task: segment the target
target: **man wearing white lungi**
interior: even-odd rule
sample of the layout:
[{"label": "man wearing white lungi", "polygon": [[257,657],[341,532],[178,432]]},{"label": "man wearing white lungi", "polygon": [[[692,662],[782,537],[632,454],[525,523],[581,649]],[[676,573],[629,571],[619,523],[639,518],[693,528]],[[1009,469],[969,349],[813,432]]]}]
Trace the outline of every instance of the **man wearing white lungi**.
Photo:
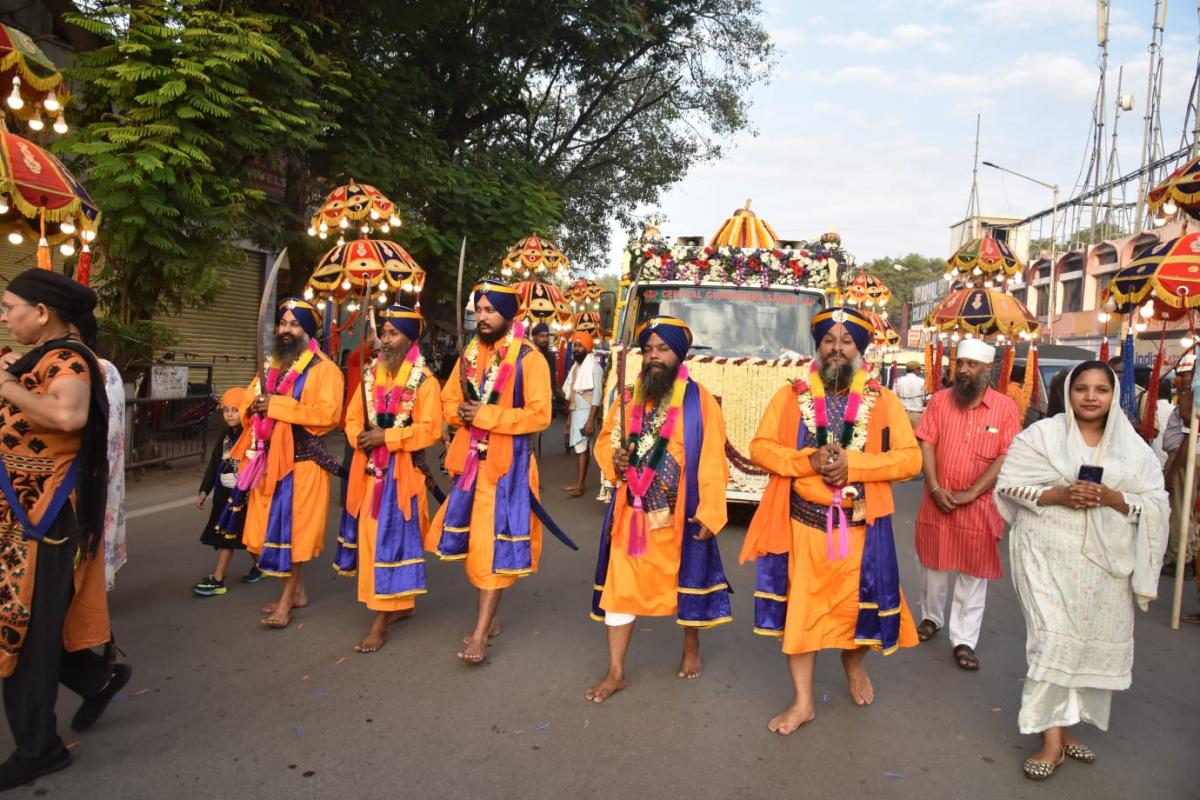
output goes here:
[{"label": "man wearing white lungi", "polygon": [[590,333],[576,332],[572,340],[572,363],[563,386],[569,409],[565,432],[568,438],[568,446],[577,456],[577,481],[562,488],[571,498],[584,495],[591,439],[598,426],[601,398],[603,390],[603,374],[599,362],[593,354],[594,340]]}]

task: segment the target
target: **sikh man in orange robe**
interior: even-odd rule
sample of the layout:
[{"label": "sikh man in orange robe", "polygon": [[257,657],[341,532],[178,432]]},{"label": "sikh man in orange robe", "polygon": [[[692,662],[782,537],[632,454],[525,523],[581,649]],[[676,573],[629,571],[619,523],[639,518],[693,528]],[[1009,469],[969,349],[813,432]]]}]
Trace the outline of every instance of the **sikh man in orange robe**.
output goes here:
[{"label": "sikh man in orange robe", "polygon": [[538,468],[534,454],[534,435],[548,427],[552,417],[550,375],[546,361],[524,337],[523,325],[513,322],[520,306],[514,289],[500,280],[484,281],[472,289],[478,327],[441,391],[443,418],[458,430],[448,450],[444,464],[454,479],[447,501],[441,506],[426,535],[425,547],[444,560],[464,560],[468,579],[479,592],[477,620],[457,657],[465,663],[478,664],[484,660],[489,638],[498,634],[496,615],[502,591],[537,570],[542,544],[542,523],[531,510],[538,507]]},{"label": "sikh man in orange robe", "polygon": [[674,616],[684,631],[679,678],[695,679],[701,675],[698,631],[731,621],[729,590],[714,537],[727,523],[725,492],[728,475],[724,419],[715,397],[689,377],[684,360],[693,338],[685,322],[671,317],[658,317],[645,321],[635,333],[643,358],[641,374],[625,411],[625,441],[621,441],[620,402],[611,406],[595,448],[595,457],[606,477],[617,485],[602,531],[593,602],[593,618],[606,624],[610,665],[604,678],[584,692],[587,699],[598,704],[625,687],[624,664],[637,616]]},{"label": "sikh man in orange robe", "polygon": [[894,507],[890,483],[915,477],[921,469],[921,453],[900,399],[867,376],[861,358],[872,336],[872,323],[854,308],[830,308],[815,315],[811,327],[819,350],[807,378],[781,388],[772,399],[751,443],[751,460],[770,473],[768,488],[748,531],[740,559],[758,558],[755,598],[755,633],[781,637],[795,691],[792,704],[768,723],[769,730],[786,736],[814,717],[812,680],[818,650],[839,649],[852,698],[860,707],[874,702],[874,691],[864,663],[869,648],[887,653],[917,644],[915,627],[900,590],[891,521]]},{"label": "sikh man in orange robe", "polygon": [[334,568],[342,575],[357,575],[358,600],[374,613],[371,628],[355,648],[358,653],[376,652],[387,641],[389,625],[414,613],[416,596],[427,591],[422,537],[430,525],[425,475],[414,461],[441,439],[442,419],[439,382],[426,366],[418,348],[425,321],[417,311],[396,304],[379,311],[379,357],[364,366],[346,409],[345,435],[354,448]]},{"label": "sikh man in orange robe", "polygon": [[[276,313],[276,334],[271,358],[260,376],[250,385],[243,403],[244,433],[231,454],[242,463],[237,486],[219,523],[226,532],[241,528],[243,540],[264,574],[285,579],[279,600],[264,607],[263,625],[281,629],[289,624],[293,609],[307,606],[302,570],[303,564],[321,554],[329,504],[329,475],[339,471],[339,464],[325,448],[321,438],[337,427],[341,418],[344,386],[341,371],[316,345],[322,317],[315,306],[302,298],[288,298],[279,303]],[[244,505],[244,521],[236,520]]]}]

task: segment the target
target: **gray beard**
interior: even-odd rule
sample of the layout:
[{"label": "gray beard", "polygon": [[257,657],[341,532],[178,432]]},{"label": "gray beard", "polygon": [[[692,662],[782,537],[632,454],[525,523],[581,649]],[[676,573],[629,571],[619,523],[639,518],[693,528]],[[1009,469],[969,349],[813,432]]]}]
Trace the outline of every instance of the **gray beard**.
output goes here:
[{"label": "gray beard", "polygon": [[952,387],[952,397],[958,407],[967,407],[979,397],[988,385],[989,375],[985,373],[967,383],[960,382],[957,377]]},{"label": "gray beard", "polygon": [[819,376],[824,385],[836,391],[848,388],[854,376],[861,367],[861,357],[856,355],[850,362],[839,364],[829,364],[820,362],[819,371]]},{"label": "gray beard", "polygon": [[381,350],[380,355],[380,359],[389,373],[396,373],[402,365],[404,360],[405,354],[398,351]]},{"label": "gray beard", "polygon": [[289,365],[295,361],[304,351],[306,343],[298,338],[294,338],[293,343],[289,346],[278,334],[275,339],[272,351],[273,358],[281,365]]}]

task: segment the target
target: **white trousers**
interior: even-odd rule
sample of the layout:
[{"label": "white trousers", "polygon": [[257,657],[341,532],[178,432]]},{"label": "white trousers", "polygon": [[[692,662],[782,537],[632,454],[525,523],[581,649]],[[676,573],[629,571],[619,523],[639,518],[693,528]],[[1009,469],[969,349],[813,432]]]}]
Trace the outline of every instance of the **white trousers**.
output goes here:
[{"label": "white trousers", "polygon": [[605,624],[609,627],[619,627],[631,624],[636,620],[636,615],[618,612],[606,611],[604,616]]},{"label": "white trousers", "polygon": [[[923,584],[920,600],[921,618],[933,621],[939,628],[947,627],[952,646],[965,645],[975,649],[981,630],[986,598],[987,580],[959,572],[933,570],[921,566]],[[945,623],[945,609],[952,582],[954,587],[948,627]]]}]

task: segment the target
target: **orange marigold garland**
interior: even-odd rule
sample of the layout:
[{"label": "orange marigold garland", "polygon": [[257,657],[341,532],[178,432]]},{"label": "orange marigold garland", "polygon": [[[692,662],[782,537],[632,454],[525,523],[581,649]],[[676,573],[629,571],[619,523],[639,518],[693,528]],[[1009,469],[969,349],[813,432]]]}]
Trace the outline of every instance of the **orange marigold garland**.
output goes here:
[{"label": "orange marigold garland", "polygon": [[1010,344],[1006,348],[1001,361],[1000,372],[997,382],[998,390],[1004,393],[1008,387],[1015,357],[1014,346]]},{"label": "orange marigold garland", "polygon": [[1025,368],[1023,375],[1021,398],[1018,409],[1020,417],[1023,419],[1031,404],[1036,401],[1037,396],[1038,370],[1037,344],[1031,343],[1027,356]]}]

